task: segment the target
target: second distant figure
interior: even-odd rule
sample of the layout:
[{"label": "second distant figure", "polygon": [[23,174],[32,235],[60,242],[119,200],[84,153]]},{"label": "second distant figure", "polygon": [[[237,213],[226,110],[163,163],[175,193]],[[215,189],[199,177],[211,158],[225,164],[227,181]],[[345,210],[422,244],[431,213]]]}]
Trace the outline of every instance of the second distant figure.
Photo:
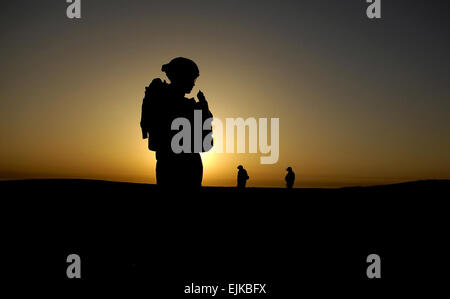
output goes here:
[{"label": "second distant figure", "polygon": [[247,171],[244,169],[242,165],[240,165],[236,168],[240,169],[238,170],[237,179],[237,188],[239,189],[243,189],[246,187],[246,183],[249,178]]},{"label": "second distant figure", "polygon": [[295,174],[290,166],[286,169],[288,172],[286,176],[285,175],[286,186],[289,190],[290,189],[293,187],[295,180]]}]

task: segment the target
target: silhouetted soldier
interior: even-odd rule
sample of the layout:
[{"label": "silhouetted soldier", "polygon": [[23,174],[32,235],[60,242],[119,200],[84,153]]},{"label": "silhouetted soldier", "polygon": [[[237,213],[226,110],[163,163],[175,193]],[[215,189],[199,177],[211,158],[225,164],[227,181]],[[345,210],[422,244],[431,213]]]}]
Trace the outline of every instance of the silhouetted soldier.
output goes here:
[{"label": "silhouetted soldier", "polygon": [[249,177],[246,170],[244,169],[242,165],[240,165],[236,168],[240,169],[238,170],[237,179],[237,188],[242,189],[243,189],[246,187],[246,183],[249,178]]},{"label": "silhouetted soldier", "polygon": [[[148,145],[149,149],[156,152],[156,181],[158,186],[165,187],[177,187],[196,188],[201,186],[203,174],[203,167],[200,154],[194,151],[194,110],[202,110],[202,125],[206,119],[212,117],[205,97],[200,90],[197,95],[198,101],[193,98],[186,98],[185,94],[190,93],[199,74],[199,70],[196,64],[190,59],[179,57],[162,66],[162,70],[168,77],[170,84],[158,78],[154,79],[146,89],[145,96],[142,106],[141,125],[143,139],[148,138]],[[172,120],[180,117],[188,119],[191,125],[191,153],[174,153],[171,144],[173,136],[179,132],[171,129]],[[204,129],[202,138],[212,131]],[[202,148],[201,151],[207,151],[211,148]]]},{"label": "silhouetted soldier", "polygon": [[295,179],[295,173],[293,172],[291,167],[289,167],[286,169],[288,172],[286,176],[285,175],[286,186],[289,190],[290,189],[293,187]]}]

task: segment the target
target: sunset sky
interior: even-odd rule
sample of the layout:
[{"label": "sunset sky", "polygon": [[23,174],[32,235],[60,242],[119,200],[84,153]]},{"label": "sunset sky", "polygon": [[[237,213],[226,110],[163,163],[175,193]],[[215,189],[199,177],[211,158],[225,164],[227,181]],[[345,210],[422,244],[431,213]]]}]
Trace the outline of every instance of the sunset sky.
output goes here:
[{"label": "sunset sky", "polygon": [[237,165],[243,164],[250,176],[249,186],[283,186],[286,167],[291,166],[297,174],[296,187],[324,187],[380,184],[421,179],[450,179],[450,42],[449,1],[430,1],[382,0],[382,20],[369,20],[366,15],[366,0],[250,1],[196,1],[82,0],[82,20],[67,19],[65,0],[32,1],[14,0],[3,3],[1,8],[0,89],[0,179],[43,178],[84,178],[134,182],[155,183],[155,159],[142,138],[139,125],[141,104],[145,88],[154,77],[166,78],[160,67],[175,57],[182,56],[195,60],[200,69],[200,76],[190,98],[200,89],[204,92],[214,116],[219,118],[278,117],[280,121],[280,154],[278,164],[260,165],[261,154],[207,154],[204,158],[204,186],[233,186],[236,180]]}]

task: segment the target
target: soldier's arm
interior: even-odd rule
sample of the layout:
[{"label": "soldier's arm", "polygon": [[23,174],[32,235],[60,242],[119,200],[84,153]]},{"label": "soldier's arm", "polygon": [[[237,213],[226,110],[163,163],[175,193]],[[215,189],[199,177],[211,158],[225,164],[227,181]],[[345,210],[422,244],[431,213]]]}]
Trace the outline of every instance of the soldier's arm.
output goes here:
[{"label": "soldier's arm", "polygon": [[202,110],[204,119],[207,119],[213,116],[210,110],[209,109],[208,103],[202,91],[199,91],[197,95],[198,100],[199,100],[197,104],[198,108],[199,108]]}]

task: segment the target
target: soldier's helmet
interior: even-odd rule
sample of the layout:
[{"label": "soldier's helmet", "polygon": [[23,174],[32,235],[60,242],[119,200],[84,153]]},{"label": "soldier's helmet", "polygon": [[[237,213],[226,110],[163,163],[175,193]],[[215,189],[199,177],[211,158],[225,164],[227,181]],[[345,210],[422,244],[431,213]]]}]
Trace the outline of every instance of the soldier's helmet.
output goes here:
[{"label": "soldier's helmet", "polygon": [[171,80],[177,77],[181,77],[196,78],[200,75],[199,73],[199,69],[195,62],[187,58],[182,57],[178,57],[173,59],[168,63],[163,65],[161,70],[166,73],[167,77]]}]

